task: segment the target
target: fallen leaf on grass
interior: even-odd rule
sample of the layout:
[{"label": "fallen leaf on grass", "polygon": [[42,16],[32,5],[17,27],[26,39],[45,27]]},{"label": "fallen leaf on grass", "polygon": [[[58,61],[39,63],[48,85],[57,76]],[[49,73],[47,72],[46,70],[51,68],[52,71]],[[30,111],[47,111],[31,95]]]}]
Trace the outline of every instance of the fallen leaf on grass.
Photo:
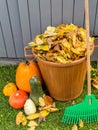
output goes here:
[{"label": "fallen leaf on grass", "polygon": [[45,110],[49,112],[55,112],[59,110],[60,109],[56,108],[55,101],[54,103],[52,97],[45,95],[43,97],[39,97],[39,107],[40,105],[39,109],[40,111]]},{"label": "fallen leaf on grass", "polygon": [[96,88],[97,90],[98,88],[98,84],[96,84],[93,82],[92,81],[92,86]]},{"label": "fallen leaf on grass", "polygon": [[78,127],[75,123],[72,128],[72,130],[78,130]]},{"label": "fallen leaf on grass", "polygon": [[92,79],[92,86],[96,88],[97,90],[98,88],[98,77],[96,77]]},{"label": "fallen leaf on grass", "polygon": [[40,113],[35,113],[33,114],[32,114],[28,116],[27,117],[28,120],[32,120],[37,119],[40,115]]},{"label": "fallen leaf on grass", "polygon": [[51,105],[47,105],[49,106],[45,106],[39,107],[40,112],[42,110],[46,110],[52,107]]},{"label": "fallen leaf on grass", "polygon": [[32,114],[28,116],[27,117],[28,120],[31,120],[39,118],[40,116],[45,117],[50,113],[51,112],[49,112],[45,110],[42,110],[44,111],[40,111],[39,113]]},{"label": "fallen leaf on grass", "polygon": [[55,112],[60,110],[57,108],[51,108],[53,107],[49,108],[48,107],[47,111],[51,112]]},{"label": "fallen leaf on grass", "polygon": [[40,106],[42,107],[46,105],[44,99],[41,97],[39,97],[39,106]]},{"label": "fallen leaf on grass", "polygon": [[72,101],[72,105],[75,105],[76,104],[74,100]]},{"label": "fallen leaf on grass", "polygon": [[33,114],[32,114],[28,116],[27,117],[28,120],[33,120],[38,118],[39,117],[39,113],[35,113]]},{"label": "fallen leaf on grass", "polygon": [[48,115],[49,115],[50,112],[49,112],[45,110],[44,110],[40,112],[40,116],[45,117]]},{"label": "fallen leaf on grass", "polygon": [[53,104],[53,100],[52,97],[46,95],[43,97],[46,105],[52,105]]},{"label": "fallen leaf on grass", "polygon": [[29,127],[36,126],[34,127],[39,126],[36,122],[36,121],[31,120],[28,124]]},{"label": "fallen leaf on grass", "polygon": [[28,130],[35,130],[36,128],[37,127],[33,126],[27,129]]},{"label": "fallen leaf on grass", "polygon": [[39,109],[40,111],[45,110],[49,112],[55,112],[60,110],[53,105],[49,105],[47,106],[39,107]]},{"label": "fallen leaf on grass", "polygon": [[84,123],[81,119],[79,122],[79,125],[81,128],[84,127]]},{"label": "fallen leaf on grass", "polygon": [[27,120],[24,114],[22,114],[24,113],[20,111],[16,116],[16,124],[18,125],[22,124],[24,127],[27,123]]},{"label": "fallen leaf on grass", "polygon": [[46,117],[44,117],[40,116],[38,120],[38,124],[39,124],[44,121],[46,121]]}]

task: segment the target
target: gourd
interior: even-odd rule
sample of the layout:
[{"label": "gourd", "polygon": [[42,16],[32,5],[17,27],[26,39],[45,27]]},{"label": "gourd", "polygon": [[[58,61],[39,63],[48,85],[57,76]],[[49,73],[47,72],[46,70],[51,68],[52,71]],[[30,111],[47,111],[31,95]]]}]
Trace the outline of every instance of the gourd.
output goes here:
[{"label": "gourd", "polygon": [[40,81],[39,77],[35,76],[34,75],[31,79],[30,77],[30,86],[31,88],[30,97],[34,102],[36,106],[38,106],[39,98],[40,97],[42,97],[44,93],[42,87],[41,81]]},{"label": "gourd", "polygon": [[36,75],[37,76],[39,77],[42,82],[42,79],[39,67],[38,67],[37,63],[33,62],[35,61],[29,60],[25,62],[20,62],[17,68],[16,73],[16,84],[18,88],[27,92],[30,92],[31,90],[30,86],[29,81],[31,77]]},{"label": "gourd", "polygon": [[17,90],[17,89],[16,85],[12,82],[10,82],[6,84],[3,89],[3,94],[6,96],[10,96],[13,92]]},{"label": "gourd", "polygon": [[27,99],[24,105],[24,111],[26,115],[34,114],[36,111],[36,107],[33,101],[29,98],[30,99]]},{"label": "gourd", "polygon": [[28,98],[28,95],[25,91],[21,90],[15,90],[17,91],[13,92],[9,98],[9,105],[14,108],[16,109],[20,109],[23,108],[25,103]]}]

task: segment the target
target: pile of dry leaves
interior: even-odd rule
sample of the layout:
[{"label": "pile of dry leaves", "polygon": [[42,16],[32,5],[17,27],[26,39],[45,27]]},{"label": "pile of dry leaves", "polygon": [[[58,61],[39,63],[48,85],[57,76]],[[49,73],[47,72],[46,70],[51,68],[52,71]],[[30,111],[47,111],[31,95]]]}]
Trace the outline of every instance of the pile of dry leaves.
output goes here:
[{"label": "pile of dry leaves", "polygon": [[[38,34],[34,39],[34,40],[29,43],[28,42],[28,46],[32,47],[33,52],[38,56],[43,59],[49,61],[59,63],[64,63],[69,62],[80,59],[81,58],[85,56],[86,56],[86,30],[84,28],[80,28],[73,24],[67,25],[69,24],[61,24],[56,27],[52,26],[48,26],[46,30],[45,30],[43,34]],[[94,41],[94,40],[95,39],[90,37],[89,40],[92,47]]]}]

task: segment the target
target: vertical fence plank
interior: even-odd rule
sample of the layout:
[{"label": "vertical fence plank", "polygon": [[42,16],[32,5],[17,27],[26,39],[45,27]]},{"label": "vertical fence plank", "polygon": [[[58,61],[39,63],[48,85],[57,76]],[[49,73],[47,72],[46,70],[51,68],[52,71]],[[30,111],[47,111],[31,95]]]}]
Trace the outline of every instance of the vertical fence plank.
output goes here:
[{"label": "vertical fence plank", "polygon": [[9,57],[16,57],[15,50],[13,42],[13,39],[11,29],[9,15],[7,5],[6,0],[0,0],[0,18],[3,32],[4,36],[5,43],[8,56]]},{"label": "vertical fence plank", "polygon": [[5,47],[5,43],[2,30],[1,23],[0,24],[0,57],[7,57],[7,55]]},{"label": "vertical fence plank", "polygon": [[20,23],[19,18],[18,5],[17,1],[13,0],[8,0],[8,5],[10,17],[12,30],[13,37],[15,46],[16,54],[16,58],[20,58],[24,57],[23,46],[22,35]]},{"label": "vertical fence plank", "polygon": [[83,27],[84,19],[84,0],[75,0],[74,13],[74,24],[79,25],[77,26]]},{"label": "vertical fence plank", "polygon": [[63,0],[63,23],[68,23],[69,24],[73,22],[72,19],[73,21],[73,0]]},{"label": "vertical fence plank", "polygon": [[40,18],[39,5],[39,0],[29,0],[28,3],[29,1],[29,5],[30,19],[31,27],[32,39],[39,33],[41,33],[40,22]]},{"label": "vertical fence plank", "polygon": [[28,5],[28,1],[26,0],[18,0],[19,11],[20,15],[20,19],[22,32],[24,46],[31,40],[30,27],[29,18]]},{"label": "vertical fence plank", "polygon": [[[95,21],[96,8],[97,0],[89,0],[89,8],[90,22],[90,32],[92,36],[93,34],[93,33]],[[97,32],[97,34],[98,34],[98,33]]]},{"label": "vertical fence plank", "polygon": [[62,0],[51,0],[51,7],[52,15],[51,13],[52,17],[52,25],[55,26],[62,23]]},{"label": "vertical fence plank", "polygon": [[46,28],[47,26],[51,25],[51,13],[50,0],[40,0],[40,9],[41,23],[41,31],[43,32]]},{"label": "vertical fence plank", "polygon": [[96,19],[95,26],[94,35],[98,36],[98,1],[97,4],[97,10]]}]

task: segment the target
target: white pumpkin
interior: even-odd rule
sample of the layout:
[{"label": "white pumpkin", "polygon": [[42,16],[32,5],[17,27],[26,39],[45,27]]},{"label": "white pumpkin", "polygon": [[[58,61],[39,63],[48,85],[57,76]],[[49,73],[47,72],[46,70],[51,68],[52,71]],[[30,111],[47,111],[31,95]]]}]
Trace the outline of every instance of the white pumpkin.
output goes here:
[{"label": "white pumpkin", "polygon": [[31,99],[27,99],[24,105],[24,111],[26,115],[28,115],[36,113],[36,107],[34,103]]}]

